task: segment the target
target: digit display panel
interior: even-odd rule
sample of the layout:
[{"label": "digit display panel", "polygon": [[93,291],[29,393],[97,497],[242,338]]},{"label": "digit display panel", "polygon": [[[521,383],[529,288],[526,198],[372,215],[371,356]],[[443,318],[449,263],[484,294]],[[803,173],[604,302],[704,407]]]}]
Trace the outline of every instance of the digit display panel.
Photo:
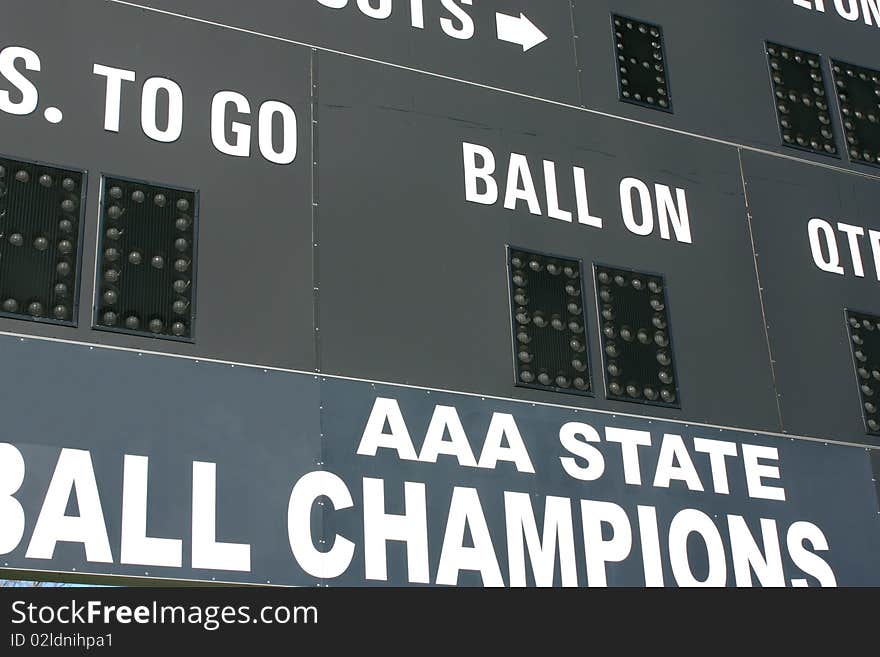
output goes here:
[{"label": "digit display panel", "polygon": [[620,100],[650,108],[672,112],[663,33],[660,26],[613,14],[612,19],[617,57],[618,84]]},{"label": "digit display panel", "polygon": [[77,319],[79,267],[85,175],[80,171],[63,169],[34,162],[0,157],[0,315],[15,318],[74,325]]},{"label": "digit display panel", "polygon": [[604,368],[607,397],[610,399],[679,408],[678,387],[670,335],[669,315],[665,281],[660,275],[642,273],[603,266],[596,266],[597,296],[602,323]]},{"label": "digit display panel", "polygon": [[833,61],[832,68],[834,82],[843,122],[844,135],[847,143],[847,151],[851,161],[876,166],[880,165],[880,75],[877,71],[839,61]]},{"label": "digit display panel", "polygon": [[171,339],[193,341],[195,314],[196,223],[198,196],[196,192],[123,179],[106,177],[103,182],[99,268],[94,319],[96,328]]},{"label": "digit display panel", "polygon": [[803,51],[773,43],[767,43],[767,54],[773,85],[778,123],[783,143],[788,146],[838,157],[838,152],[825,87],[821,58],[818,54]]},{"label": "digit display panel", "polygon": [[867,433],[880,437],[880,385],[880,317],[847,309],[847,323],[862,405],[862,409]]}]

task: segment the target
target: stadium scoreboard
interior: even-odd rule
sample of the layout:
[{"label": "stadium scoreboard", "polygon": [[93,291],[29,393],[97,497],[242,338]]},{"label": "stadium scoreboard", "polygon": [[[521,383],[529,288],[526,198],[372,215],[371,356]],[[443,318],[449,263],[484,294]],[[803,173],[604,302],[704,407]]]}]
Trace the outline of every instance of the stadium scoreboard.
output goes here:
[{"label": "stadium scoreboard", "polygon": [[165,581],[287,585],[662,586],[819,586],[880,584],[880,63],[880,4],[874,0],[688,0],[671,5],[643,0],[2,0],[0,56],[0,570],[110,582]]}]

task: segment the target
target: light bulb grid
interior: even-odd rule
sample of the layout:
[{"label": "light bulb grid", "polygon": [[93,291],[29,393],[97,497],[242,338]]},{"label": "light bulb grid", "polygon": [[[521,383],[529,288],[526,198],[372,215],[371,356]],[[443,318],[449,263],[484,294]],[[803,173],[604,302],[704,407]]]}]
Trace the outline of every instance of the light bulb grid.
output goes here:
[{"label": "light bulb grid", "polygon": [[832,60],[832,75],[836,94],[843,122],[843,130],[848,156],[852,162],[874,166],[880,166],[880,72],[840,61]]},{"label": "light bulb grid", "polygon": [[194,341],[198,200],[196,191],[116,177],[105,177],[102,181],[101,219],[99,229],[98,263],[93,325],[97,329],[156,338],[190,342]]},{"label": "light bulb grid", "polygon": [[508,277],[510,293],[515,369],[515,382],[517,386],[567,394],[592,395],[588,332],[584,304],[582,263],[578,260],[533,252],[511,247],[508,250]]},{"label": "light bulb grid", "polygon": [[866,432],[871,435],[880,436],[880,317],[870,314],[849,310],[845,311],[850,346],[852,354]]},{"label": "light bulb grid", "polygon": [[826,91],[823,69],[820,55],[768,42],[766,48],[779,130],[782,141],[785,146],[834,157],[839,157],[832,116]]},{"label": "light bulb grid", "polygon": [[680,396],[673,349],[665,278],[660,275],[598,265],[594,268],[602,347],[603,365],[607,399],[675,408],[680,408]]}]

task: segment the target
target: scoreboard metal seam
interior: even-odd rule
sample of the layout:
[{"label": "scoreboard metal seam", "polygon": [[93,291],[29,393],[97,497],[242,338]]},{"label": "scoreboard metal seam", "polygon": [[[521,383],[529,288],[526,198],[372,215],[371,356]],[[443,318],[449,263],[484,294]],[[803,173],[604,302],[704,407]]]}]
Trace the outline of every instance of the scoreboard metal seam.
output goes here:
[{"label": "scoreboard metal seam", "polygon": [[[871,82],[871,37],[862,25],[759,0],[689,0],[665,9],[650,0],[502,0],[295,0],[92,0],[71,8],[60,0],[5,0],[13,10],[0,31],[0,111],[6,150],[19,160],[81,161],[80,217],[76,298],[91,297],[90,318],[66,328],[0,317],[4,434],[0,435],[0,575],[61,577],[109,583],[173,582],[289,586],[880,586],[880,407],[873,379],[880,382],[880,225],[876,217],[880,173],[862,165],[880,157],[880,78]],[[73,197],[3,197],[10,172],[0,170],[0,241],[28,288],[58,292],[55,262],[36,253],[49,244],[31,226],[69,227]],[[861,61],[843,88],[829,71],[836,61]],[[21,267],[13,248],[30,240],[35,249]],[[52,180],[21,165],[16,177]],[[863,123],[845,125],[844,104]],[[845,144],[847,159],[823,160]]]}]

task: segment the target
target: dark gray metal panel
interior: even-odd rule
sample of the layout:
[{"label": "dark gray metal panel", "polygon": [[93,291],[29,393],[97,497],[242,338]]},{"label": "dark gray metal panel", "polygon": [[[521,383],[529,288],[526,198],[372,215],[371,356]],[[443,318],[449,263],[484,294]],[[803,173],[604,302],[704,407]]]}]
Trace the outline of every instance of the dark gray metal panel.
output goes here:
[{"label": "dark gray metal panel", "polygon": [[[402,382],[497,395],[774,430],[779,426],[744,204],[736,150],[580,112],[545,105],[322,53],[319,111],[320,261],[320,322],[322,371],[385,381]],[[604,401],[594,289],[587,290],[592,369],[598,392],[596,400],[514,388],[505,257],[506,244],[583,259],[588,269],[593,261],[666,275],[683,410],[679,411]],[[461,142],[477,143],[494,150],[503,186],[510,151],[528,155],[546,213],[540,158],[556,161],[562,207],[574,208],[572,165],[587,171],[591,212],[606,220],[602,229],[533,216],[521,202],[517,211],[465,202]],[[618,183],[627,176],[687,189],[694,244],[684,244],[630,234],[622,224]]]},{"label": "dark gray metal panel", "polygon": [[[310,58],[308,49],[95,0],[73,3],[54,0],[36,5],[25,0],[9,0],[0,30],[0,46],[17,45],[33,50],[41,57],[41,72],[27,74],[40,91],[40,106],[31,116],[0,115],[4,154],[85,168],[90,172],[82,274],[80,326],[77,330],[54,328],[27,322],[0,320],[0,329],[155,350],[312,370],[314,357],[312,316]],[[200,212],[196,337],[194,345],[100,333],[90,330],[100,176],[102,172],[200,190]],[[150,140],[140,129],[141,85],[151,75],[174,79],[184,93],[184,124],[181,138],[170,145]],[[269,99],[285,102],[297,111],[298,158],[284,167],[264,160],[257,145],[257,114],[260,104]],[[231,119],[253,125],[252,153],[250,158],[230,157],[213,148],[211,136],[211,111],[213,94],[226,90],[240,92],[250,101],[252,117],[231,113]],[[105,78],[92,73],[95,63],[136,71],[137,81],[123,85],[120,133],[104,131]],[[56,126],[45,122],[42,111],[53,104],[64,111],[64,120]],[[10,88],[4,79],[0,88]]]},{"label": "dark gray metal panel", "polygon": [[[774,523],[787,585],[800,578],[816,584],[816,572],[794,554],[787,539],[795,521],[813,523],[829,543],[826,551],[818,542],[806,547],[829,565],[839,585],[878,585],[880,576],[874,557],[880,547],[880,529],[869,455],[863,449],[765,437],[758,434],[501,400],[251,368],[110,349],[5,337],[0,339],[4,369],[17,383],[3,389],[4,443],[11,443],[26,461],[24,484],[11,495],[24,509],[26,521],[21,542],[0,559],[0,568],[130,577],[298,585],[409,584],[403,543],[388,546],[388,580],[366,579],[363,480],[378,478],[385,491],[385,514],[404,513],[404,481],[425,486],[430,583],[436,582],[453,487],[477,488],[504,583],[510,583],[505,526],[504,491],[529,493],[539,528],[547,495],[571,500],[575,562],[580,586],[587,584],[580,499],[620,505],[631,525],[634,543],[625,560],[607,565],[609,585],[643,586],[645,582],[638,505],[657,511],[659,551],[665,585],[675,585],[669,538],[671,522],[683,509],[694,509],[712,519],[723,546],[727,584],[745,584],[742,574],[735,577],[727,515],[743,516],[752,534],[760,536],[759,519]],[[454,406],[476,459],[480,459],[492,413],[511,414],[535,472],[522,472],[503,459],[493,468],[461,467],[453,457],[440,456],[436,463],[400,460],[394,450],[383,448],[374,456],[356,454],[377,397],[397,400],[416,454],[420,454],[435,405]],[[82,543],[60,541],[51,560],[28,558],[26,553],[62,448],[87,451],[93,468],[114,563],[87,562]],[[337,509],[325,499],[312,499],[311,543],[324,552],[344,539],[354,544],[352,559],[341,576],[322,581],[306,574],[290,547],[287,506],[294,486],[305,474],[320,472],[340,479],[353,498],[353,506]],[[124,455],[148,457],[147,536],[182,539],[182,568],[122,565],[120,552]],[[191,568],[192,462],[216,464],[217,541],[251,545],[250,572]],[[597,430],[605,470],[598,479],[584,483],[565,474],[559,458],[572,455],[559,446],[559,430],[567,422],[585,423]],[[664,435],[682,436],[702,489],[688,489],[682,481],[653,485]],[[785,490],[784,501],[758,498],[747,483],[743,458],[745,444],[776,448],[779,455],[765,454],[763,465],[780,467],[778,481],[771,472],[763,483]],[[638,449],[642,485],[625,483],[621,448],[605,440],[607,427],[650,432],[651,445]],[[717,493],[708,456],[695,451],[694,438],[735,442],[742,451],[725,462],[729,494]],[[696,578],[705,577],[707,550],[694,538],[683,555]],[[83,478],[65,513],[74,518],[84,513],[80,493],[88,488]],[[458,582],[463,586],[482,583],[477,573],[464,571]],[[5,524],[0,532],[6,545],[10,528]],[[688,467],[678,456],[673,468]],[[528,584],[535,583],[529,567]]]},{"label": "dark gray metal panel", "polygon": [[[357,7],[367,0],[351,0],[345,8],[334,9],[323,6],[316,0],[296,0],[292,2],[265,0],[243,3],[238,0],[145,0],[141,4],[299,41],[318,46],[568,103],[578,103],[578,83],[569,3],[563,0],[502,0],[467,2],[460,0],[449,2],[472,17],[475,35],[468,39],[452,38],[443,31],[440,21],[453,19],[453,30],[461,30],[462,24],[437,0],[369,0],[373,8],[390,7],[392,13],[385,19],[370,18]],[[521,45],[497,39],[496,12],[513,17],[523,14],[549,39],[524,51]],[[424,28],[413,28],[411,5],[423,5]]]},{"label": "dark gray metal panel", "polygon": [[[853,23],[840,18],[830,1],[825,13],[805,10],[789,0],[770,2],[763,0],[678,0],[674,7],[654,0],[574,0],[574,12],[584,103],[586,107],[657,124],[820,161],[877,173],[876,168],[848,164],[845,153],[842,160],[784,148],[778,131],[764,42],[771,41],[877,69],[876,43],[880,31],[875,25],[869,26],[861,18]],[[618,101],[615,52],[610,17],[612,12],[661,25],[664,29],[674,115]],[[836,124],[841,125],[833,98],[829,95]],[[832,94],[831,80],[826,66],[827,91]],[[843,2],[842,7],[861,3]]]},{"label": "dark gray metal panel", "polygon": [[[811,522],[821,529],[831,549],[816,553],[830,565],[840,586],[871,586],[880,583],[876,554],[880,546],[880,518],[873,492],[870,457],[863,449],[811,442],[769,438],[745,432],[689,427],[677,424],[555,408],[389,386],[334,380],[322,381],[322,428],[325,437],[324,466],[347,481],[354,500],[354,508],[325,512],[326,536],[344,536],[358,546],[351,568],[342,577],[328,582],[331,586],[361,584],[365,579],[363,541],[363,492],[359,477],[383,479],[386,514],[405,514],[404,482],[425,484],[431,584],[435,583],[454,486],[476,488],[505,584],[509,584],[505,516],[504,491],[529,493],[541,533],[546,495],[571,499],[579,586],[587,583],[579,500],[614,502],[625,510],[633,530],[633,548],[624,561],[606,566],[609,586],[645,586],[637,506],[655,507],[657,513],[664,584],[672,587],[676,582],[670,567],[669,529],[672,518],[682,509],[695,509],[711,517],[723,540],[727,567],[726,585],[735,584],[726,514],[743,516],[760,543],[759,517],[776,521],[787,582],[802,577],[787,551],[786,536],[792,522]],[[436,463],[403,461],[393,449],[379,449],[376,456],[357,455],[365,424],[377,397],[397,400],[417,455],[421,450],[435,405],[455,406],[475,456],[479,458],[493,412],[513,415],[536,474],[518,472],[512,463],[501,462],[494,470],[459,466],[455,457],[441,455]],[[707,456],[693,452],[693,437],[777,448],[780,462],[762,461],[763,465],[779,465],[781,479],[763,482],[785,489],[785,501],[757,499],[749,495],[741,456],[728,459],[729,495],[715,494]],[[567,422],[585,423],[596,429],[603,442],[593,444],[604,455],[605,473],[597,481],[583,482],[566,475],[559,459],[571,455],[560,446],[559,429]],[[682,481],[673,482],[669,488],[652,487],[663,434],[682,436],[705,491],[689,491]],[[625,484],[620,446],[605,442],[605,427],[650,431],[652,446],[639,448],[642,486]],[[405,543],[392,541],[387,544],[388,581],[367,581],[372,585],[408,585]],[[706,548],[696,536],[688,543],[688,558],[695,576],[706,577]],[[483,584],[479,572],[461,571],[458,585],[477,586]],[[527,564],[528,584],[534,585],[532,570]],[[560,584],[558,556],[554,583]]]},{"label": "dark gray metal panel", "polygon": [[[313,585],[317,582],[298,568],[289,551],[286,525],[288,499],[294,483],[320,461],[319,386],[314,377],[112,350],[0,336],[4,377],[2,410],[5,419],[2,441],[11,443],[23,452],[27,469],[23,487],[16,495],[23,505],[27,519],[25,537],[17,549],[0,558],[0,563],[10,568],[119,575],[185,579]],[[90,451],[115,564],[87,563],[80,543],[58,543],[52,561],[24,558],[27,547],[61,448]],[[183,569],[119,565],[123,462],[125,454],[149,457],[148,536],[183,539]],[[215,463],[217,483],[217,541],[251,544],[251,573],[191,569],[192,461]]]},{"label": "dark gray metal panel", "polygon": [[[877,440],[866,435],[844,312],[846,307],[867,312],[880,312],[877,300],[878,282],[867,238],[860,240],[865,278],[854,276],[845,235],[835,230],[838,221],[877,231],[876,202],[880,187],[876,181],[755,154],[742,154],[768,324],[784,426],[788,432],[832,437],[839,440],[877,444]],[[823,218],[834,226],[845,276],[823,272],[813,263],[807,224],[814,217]]]}]

